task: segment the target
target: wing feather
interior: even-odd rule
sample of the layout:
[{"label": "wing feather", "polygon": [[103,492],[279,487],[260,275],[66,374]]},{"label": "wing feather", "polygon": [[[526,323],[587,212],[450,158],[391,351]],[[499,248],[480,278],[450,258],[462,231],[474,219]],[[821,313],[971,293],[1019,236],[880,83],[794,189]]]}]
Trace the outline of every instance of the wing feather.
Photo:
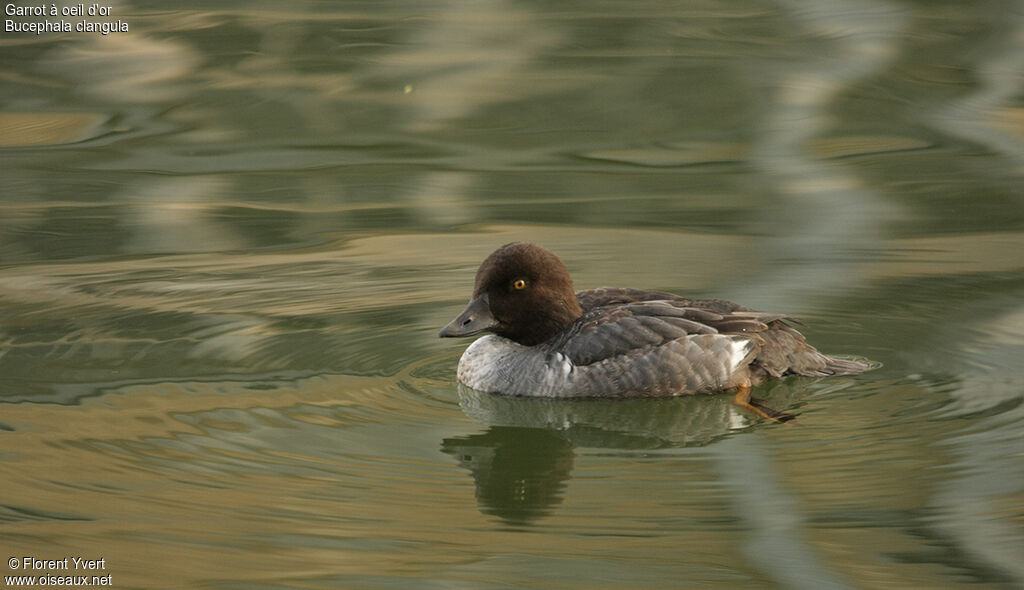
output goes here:
[{"label": "wing feather", "polygon": [[586,292],[579,298],[591,305],[573,330],[569,331],[554,347],[577,365],[586,365],[660,345],[692,335],[737,334],[742,335],[769,330],[768,323],[784,317],[780,314],[769,314],[753,311],[719,300],[692,300],[657,292],[650,292],[631,289],[602,289]]}]

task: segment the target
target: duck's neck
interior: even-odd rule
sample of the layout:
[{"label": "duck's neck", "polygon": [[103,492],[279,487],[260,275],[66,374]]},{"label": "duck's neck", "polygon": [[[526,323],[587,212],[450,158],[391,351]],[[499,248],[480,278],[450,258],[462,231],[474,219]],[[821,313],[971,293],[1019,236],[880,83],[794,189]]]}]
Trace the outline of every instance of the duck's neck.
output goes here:
[{"label": "duck's neck", "polygon": [[583,312],[575,293],[569,293],[552,300],[552,305],[544,307],[542,312],[534,313],[527,321],[523,322],[523,329],[519,330],[514,333],[503,335],[525,346],[533,346],[550,340],[567,329],[582,316]]}]

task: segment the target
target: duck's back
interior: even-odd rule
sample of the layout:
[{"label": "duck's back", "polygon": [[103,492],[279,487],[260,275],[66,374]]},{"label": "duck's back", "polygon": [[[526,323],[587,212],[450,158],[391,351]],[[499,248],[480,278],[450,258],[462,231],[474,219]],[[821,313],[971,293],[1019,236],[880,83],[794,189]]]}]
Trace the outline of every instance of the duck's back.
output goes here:
[{"label": "duck's back", "polygon": [[[616,315],[633,318],[652,325],[674,324],[688,333],[730,335],[751,339],[757,346],[758,352],[751,360],[752,377],[754,385],[769,377],[778,377],[788,374],[808,376],[826,376],[856,374],[872,368],[871,363],[830,357],[821,353],[807,343],[803,335],[791,325],[799,322],[783,314],[756,311],[729,301],[717,299],[690,299],[668,293],[633,289],[602,288],[577,292],[577,296],[585,312],[583,317],[606,318]],[[600,338],[602,329],[593,324],[593,336]],[[590,348],[585,338],[575,344],[583,348]],[[612,332],[631,332],[626,330],[612,328]]]}]

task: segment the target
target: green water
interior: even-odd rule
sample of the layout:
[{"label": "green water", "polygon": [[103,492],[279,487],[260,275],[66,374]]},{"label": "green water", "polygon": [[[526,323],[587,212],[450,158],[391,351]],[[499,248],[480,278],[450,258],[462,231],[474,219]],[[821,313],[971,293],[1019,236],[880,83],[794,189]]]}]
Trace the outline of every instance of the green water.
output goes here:
[{"label": "green water", "polygon": [[[107,575],[115,588],[1011,588],[1024,586],[1024,70],[1024,2],[781,1],[600,3],[418,2],[115,4],[109,18],[67,17],[69,23],[123,20],[127,33],[3,33],[0,45],[0,558],[11,559],[2,575]],[[634,286],[719,298],[800,317],[809,340],[826,352],[864,356],[884,364],[871,374],[827,380],[787,379],[757,389],[773,407],[799,415],[800,427],[770,424],[734,409],[727,395],[671,400],[564,402],[502,398],[459,389],[454,366],[467,343],[435,337],[468,299],[476,266],[494,247],[513,240],[536,241],[560,254],[579,287]],[[25,564],[23,557],[104,559],[95,570]]]}]

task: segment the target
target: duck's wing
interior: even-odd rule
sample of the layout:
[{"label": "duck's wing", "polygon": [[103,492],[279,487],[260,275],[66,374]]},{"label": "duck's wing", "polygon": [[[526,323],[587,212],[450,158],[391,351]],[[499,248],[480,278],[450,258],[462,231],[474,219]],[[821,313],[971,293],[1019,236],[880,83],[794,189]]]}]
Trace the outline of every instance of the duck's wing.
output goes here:
[{"label": "duck's wing", "polygon": [[[578,395],[597,396],[659,396],[720,391],[737,387],[749,380],[749,365],[760,350],[759,340],[747,335],[722,333],[713,325],[724,320],[724,316],[695,307],[679,306],[677,301],[652,300],[633,303],[613,304],[592,309],[557,339],[545,345],[571,363],[565,367],[571,375],[569,379]],[[762,329],[755,320],[743,320],[750,329]]]},{"label": "duck's wing", "polygon": [[750,310],[730,301],[714,299],[701,300],[691,299],[670,293],[630,288],[597,288],[576,292],[577,297],[582,308],[586,310],[604,306],[629,304],[652,301],[669,302],[673,305],[684,307],[695,307],[718,313],[726,313],[739,310],[750,311]]},{"label": "duck's wing", "polygon": [[783,314],[754,311],[724,300],[693,300],[663,293],[623,289],[603,289],[578,293],[585,314],[560,336],[545,345],[566,361],[580,395],[671,395],[720,391],[759,383],[767,378],[791,374],[818,376],[856,373],[871,368],[868,364],[829,357],[814,349],[792,325],[797,322]]},{"label": "duck's wing", "polygon": [[557,349],[578,365],[586,365],[620,355],[631,354],[640,349],[660,346],[670,341],[694,335],[729,335],[748,336],[769,330],[769,325],[786,317],[782,314],[757,312],[724,300],[692,300],[665,293],[630,289],[598,289],[580,292],[578,296],[585,311],[584,316],[556,343]]}]

